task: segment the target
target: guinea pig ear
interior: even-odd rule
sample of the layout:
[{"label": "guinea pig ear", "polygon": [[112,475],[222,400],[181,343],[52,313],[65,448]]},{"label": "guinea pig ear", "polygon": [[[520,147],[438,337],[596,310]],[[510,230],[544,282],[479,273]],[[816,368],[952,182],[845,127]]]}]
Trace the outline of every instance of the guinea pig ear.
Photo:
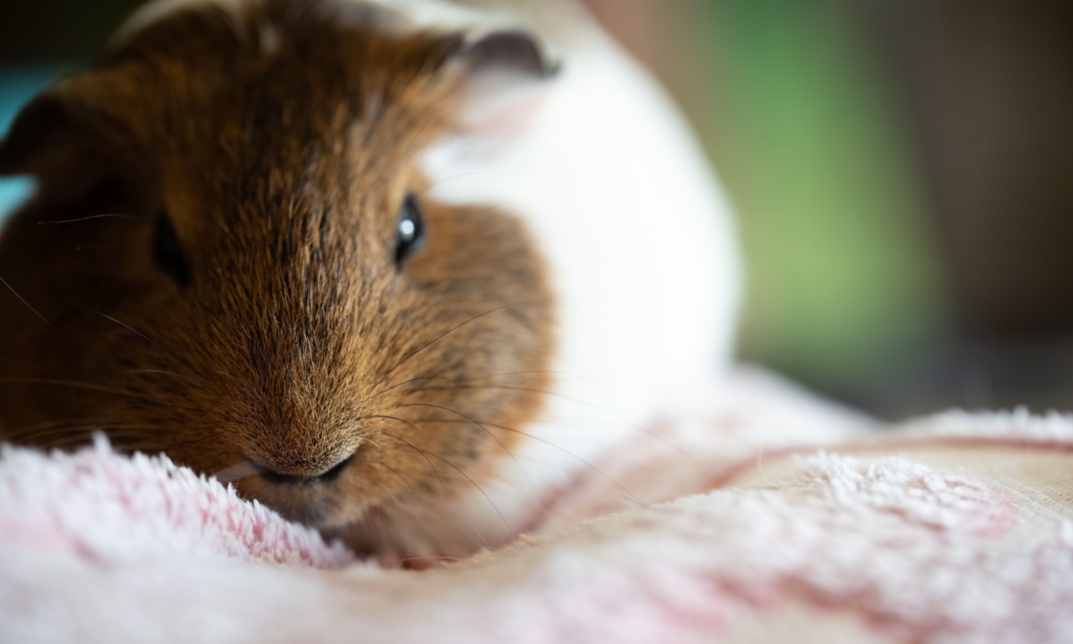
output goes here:
[{"label": "guinea pig ear", "polygon": [[70,97],[65,84],[45,91],[22,108],[5,137],[0,142],[0,175],[33,175],[38,179],[37,203],[61,208],[79,207],[88,210],[129,209],[136,207],[150,188],[140,173],[144,169],[115,151],[121,148],[112,132],[91,116],[77,100]]},{"label": "guinea pig ear", "polygon": [[542,42],[533,33],[520,29],[501,29],[468,33],[463,35],[451,58],[462,99],[462,118],[465,125],[474,129],[486,131],[508,131],[520,125],[539,103],[546,91],[547,81],[557,74],[559,67],[548,54]]},{"label": "guinea pig ear", "polygon": [[537,80],[548,78],[556,72],[557,66],[546,53],[542,44],[534,34],[521,29],[507,29],[467,34],[455,54],[456,60],[460,60],[466,67],[469,75],[473,77],[497,73],[522,79]]},{"label": "guinea pig ear", "polygon": [[0,175],[30,174],[37,175],[47,174],[51,168],[64,164],[65,159],[69,161],[74,152],[70,143],[77,136],[75,123],[64,101],[56,96],[46,94],[38,96],[21,109],[5,137],[0,143]]}]

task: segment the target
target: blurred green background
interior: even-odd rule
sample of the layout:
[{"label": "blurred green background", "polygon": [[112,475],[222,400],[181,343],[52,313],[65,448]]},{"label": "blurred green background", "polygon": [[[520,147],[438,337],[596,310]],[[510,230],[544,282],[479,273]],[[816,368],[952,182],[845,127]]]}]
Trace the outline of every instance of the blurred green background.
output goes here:
[{"label": "blurred green background", "polygon": [[[1073,48],[1073,2],[932,0],[588,0],[605,25],[676,95],[700,134],[740,215],[740,231],[747,257],[749,299],[742,326],[741,354],[800,380],[817,390],[886,417],[902,417],[952,406],[1001,407],[1024,404],[1037,410],[1073,407],[1073,253],[1065,251],[1073,236]],[[0,23],[0,125],[48,78],[94,55],[110,32],[138,1],[50,1],[10,5]],[[0,212],[27,191],[26,182],[0,184]]]},{"label": "blurred green background", "polygon": [[741,213],[741,232],[748,259],[750,296],[743,332],[743,352],[822,389],[871,407],[890,403],[877,399],[878,388],[900,386],[926,357],[920,354],[942,334],[948,316],[928,208],[910,161],[907,139],[897,106],[873,56],[845,12],[833,3],[752,0],[703,5],[710,35],[702,41],[720,74],[706,89],[719,119],[704,128],[712,154]]}]

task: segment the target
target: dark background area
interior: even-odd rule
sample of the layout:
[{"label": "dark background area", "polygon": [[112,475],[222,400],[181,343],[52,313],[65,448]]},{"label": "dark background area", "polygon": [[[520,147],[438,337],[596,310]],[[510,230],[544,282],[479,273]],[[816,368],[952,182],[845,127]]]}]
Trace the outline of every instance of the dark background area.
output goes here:
[{"label": "dark background area", "polygon": [[137,0],[44,0],[28,2],[4,0],[0,9],[0,62],[10,64],[68,63],[87,59],[100,50],[111,31],[141,2]]},{"label": "dark background area", "polygon": [[[750,295],[741,338],[742,355],[788,374],[817,390],[888,417],[902,417],[948,407],[990,408],[1026,405],[1036,411],[1073,408],[1073,80],[1073,2],[1031,0],[589,0],[603,21],[675,94],[700,133],[738,210],[748,265]],[[0,105],[9,111],[44,79],[94,56],[111,31],[139,3],[121,0],[6,2],[0,12]]]}]

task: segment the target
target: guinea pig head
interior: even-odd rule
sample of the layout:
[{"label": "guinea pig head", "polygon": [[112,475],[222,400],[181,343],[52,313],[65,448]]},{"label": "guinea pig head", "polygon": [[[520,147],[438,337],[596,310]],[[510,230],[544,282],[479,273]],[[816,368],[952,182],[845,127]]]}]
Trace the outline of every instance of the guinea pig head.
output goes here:
[{"label": "guinea pig head", "polygon": [[101,430],[118,449],[165,452],[179,463],[235,481],[240,491],[295,519],[326,528],[375,522],[372,531],[442,507],[494,475],[541,406],[553,341],[553,311],[544,262],[521,219],[493,207],[446,205],[427,199],[421,157],[432,144],[463,129],[460,108],[512,83],[541,83],[548,69],[534,41],[521,31],[437,34],[399,29],[392,16],[331,9],[328,3],[267,3],[238,17],[210,8],[178,12],[130,34],[97,64],[57,83],[25,108],[0,148],[0,172],[36,174],[39,194],[4,227],[0,247],[0,438],[16,443],[63,447],[78,444]]}]

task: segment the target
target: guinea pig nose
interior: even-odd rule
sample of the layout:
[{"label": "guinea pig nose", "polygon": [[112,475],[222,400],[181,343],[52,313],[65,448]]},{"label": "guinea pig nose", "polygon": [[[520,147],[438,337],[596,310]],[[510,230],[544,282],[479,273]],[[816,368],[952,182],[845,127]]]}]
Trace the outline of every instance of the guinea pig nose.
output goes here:
[{"label": "guinea pig nose", "polygon": [[300,483],[317,481],[322,482],[330,482],[339,477],[353,459],[352,453],[322,472],[308,475],[300,475],[280,473],[253,459],[248,459],[250,464],[260,477],[274,483]]}]

